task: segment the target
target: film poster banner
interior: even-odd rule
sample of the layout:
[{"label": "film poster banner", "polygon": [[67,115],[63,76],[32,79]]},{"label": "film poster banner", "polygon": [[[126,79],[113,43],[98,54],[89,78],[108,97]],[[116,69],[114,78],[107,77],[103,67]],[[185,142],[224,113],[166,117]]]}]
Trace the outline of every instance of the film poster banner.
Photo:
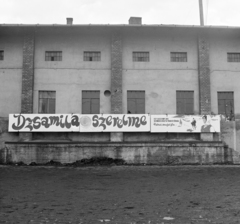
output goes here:
[{"label": "film poster banner", "polygon": [[82,115],[81,113],[80,118],[80,132],[150,132],[150,116],[147,114],[86,114]]},{"label": "film poster banner", "polygon": [[80,128],[79,119],[79,114],[9,114],[9,129],[8,127],[9,132],[79,132],[79,126]]},{"label": "film poster banner", "polygon": [[174,133],[174,132],[178,133],[183,132],[199,132],[197,133],[204,132],[220,132],[220,116],[218,115],[151,115],[151,132],[170,132]]}]

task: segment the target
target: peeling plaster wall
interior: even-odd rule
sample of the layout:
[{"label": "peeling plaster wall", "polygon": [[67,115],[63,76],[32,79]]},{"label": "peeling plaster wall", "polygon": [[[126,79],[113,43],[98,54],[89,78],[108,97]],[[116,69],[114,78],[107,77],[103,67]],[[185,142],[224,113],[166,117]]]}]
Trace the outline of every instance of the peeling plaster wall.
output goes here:
[{"label": "peeling plaster wall", "polygon": [[6,141],[18,141],[18,133],[9,133],[8,130],[8,118],[4,118],[0,117],[0,164],[5,162],[6,160],[5,142]]},{"label": "peeling plaster wall", "polygon": [[231,157],[234,164],[240,164],[240,121],[238,120],[236,121],[222,121],[221,124],[221,138],[224,143],[228,146],[228,155]]},{"label": "peeling plaster wall", "polygon": [[6,154],[6,163],[11,163],[22,162],[29,165],[31,162],[35,162],[39,164],[43,164],[52,160],[64,163],[72,163],[81,159],[97,157],[107,157],[115,159],[122,159],[129,164],[153,164],[164,165],[175,164],[220,164],[225,162],[223,145],[220,143],[198,143],[194,144],[182,143],[175,144],[171,143],[124,143],[112,143],[104,144],[106,143],[70,144],[53,144],[49,143],[37,144],[28,143],[18,144],[7,143],[5,148]]}]

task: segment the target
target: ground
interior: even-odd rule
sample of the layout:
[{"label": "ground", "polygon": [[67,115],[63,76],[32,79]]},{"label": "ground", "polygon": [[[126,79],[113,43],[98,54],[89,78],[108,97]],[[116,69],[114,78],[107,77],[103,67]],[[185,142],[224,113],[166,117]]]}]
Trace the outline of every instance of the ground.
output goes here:
[{"label": "ground", "polygon": [[240,223],[240,166],[119,166],[69,167],[17,166],[0,166],[0,223],[24,224],[43,223],[83,223],[95,224],[99,223],[140,224],[144,223],[149,224],[163,224],[177,223],[181,224],[196,223],[202,224],[209,223],[229,224]]}]

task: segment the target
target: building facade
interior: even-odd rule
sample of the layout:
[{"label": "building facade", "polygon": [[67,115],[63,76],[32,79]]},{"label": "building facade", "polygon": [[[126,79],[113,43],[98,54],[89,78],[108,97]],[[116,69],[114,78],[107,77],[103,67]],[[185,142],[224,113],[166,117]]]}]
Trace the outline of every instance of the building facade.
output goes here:
[{"label": "building facade", "polygon": [[[19,161],[20,157],[14,154],[23,143],[31,142],[32,146],[37,142],[57,141],[94,142],[119,144],[112,147],[120,147],[126,143],[140,142],[154,143],[159,151],[157,143],[162,144],[170,141],[170,144],[191,142],[228,145],[222,148],[222,156],[228,157],[223,162],[240,162],[239,153],[239,141],[238,123],[240,111],[240,87],[240,51],[239,28],[227,27],[180,26],[172,25],[141,25],[141,18],[131,18],[128,25],[74,25],[70,22],[66,25],[0,25],[0,122],[1,161],[6,164],[9,151],[16,156],[9,161]],[[154,114],[184,114],[189,115],[222,114],[221,133],[210,133],[206,134],[194,133],[165,133],[159,134],[139,133],[8,133],[8,114],[27,114],[55,113],[60,114]],[[199,154],[194,154],[196,147],[189,150],[187,163],[215,162],[215,160],[199,159]],[[203,146],[200,156],[205,158],[208,153],[215,156],[208,146]],[[183,149],[178,152],[176,145],[173,152],[182,162]],[[151,147],[145,145],[141,150]],[[152,159],[154,164],[158,160]]]}]

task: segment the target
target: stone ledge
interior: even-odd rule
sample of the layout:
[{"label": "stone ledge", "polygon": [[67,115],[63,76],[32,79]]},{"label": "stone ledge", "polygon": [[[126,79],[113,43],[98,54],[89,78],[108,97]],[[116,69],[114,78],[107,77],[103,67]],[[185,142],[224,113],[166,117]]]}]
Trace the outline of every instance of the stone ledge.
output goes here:
[{"label": "stone ledge", "polygon": [[33,145],[31,146],[38,145],[67,145],[88,146],[98,146],[105,145],[112,146],[116,145],[121,146],[121,145],[126,146],[143,146],[147,145],[152,146],[175,146],[175,147],[179,146],[183,147],[184,146],[190,147],[207,146],[213,146],[222,147],[225,145],[220,141],[210,141],[212,142],[206,141],[168,141],[148,142],[89,142],[69,141],[20,141],[9,141],[4,143],[6,144],[4,145]]}]

